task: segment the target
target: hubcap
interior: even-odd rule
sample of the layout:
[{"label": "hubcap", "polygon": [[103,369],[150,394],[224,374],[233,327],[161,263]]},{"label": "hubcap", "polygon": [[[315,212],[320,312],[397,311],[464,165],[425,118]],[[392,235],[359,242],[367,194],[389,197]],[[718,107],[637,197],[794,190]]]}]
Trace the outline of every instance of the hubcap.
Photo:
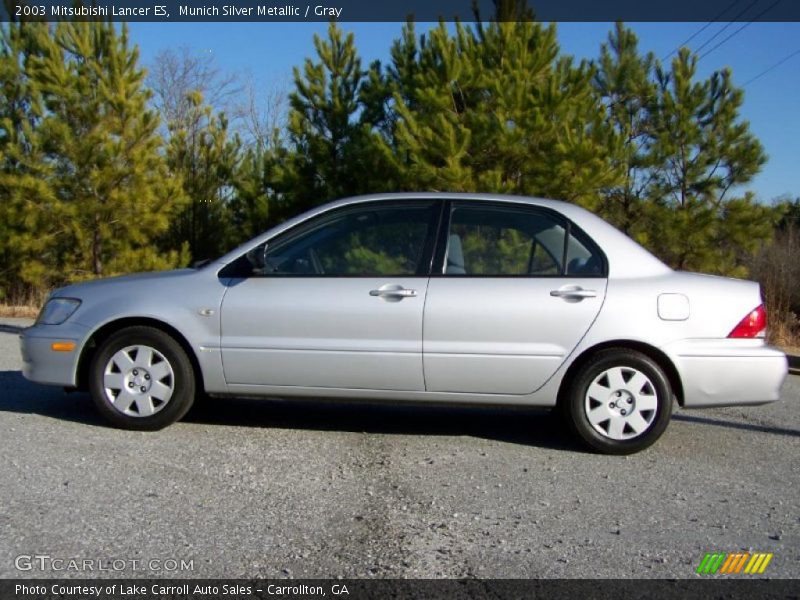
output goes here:
[{"label": "hubcap", "polygon": [[585,399],[585,410],[589,422],[596,431],[605,437],[618,441],[630,439],[640,436],[649,429],[655,419],[658,399],[655,386],[645,374],[631,367],[613,367],[602,372],[588,388]]},{"label": "hubcap", "polygon": [[173,395],[175,382],[172,367],[163,354],[151,347],[144,345],[136,345],[126,347],[118,351],[109,359],[104,372],[104,390],[107,399],[114,408],[125,415],[136,417],[145,417],[153,415],[165,407]]}]

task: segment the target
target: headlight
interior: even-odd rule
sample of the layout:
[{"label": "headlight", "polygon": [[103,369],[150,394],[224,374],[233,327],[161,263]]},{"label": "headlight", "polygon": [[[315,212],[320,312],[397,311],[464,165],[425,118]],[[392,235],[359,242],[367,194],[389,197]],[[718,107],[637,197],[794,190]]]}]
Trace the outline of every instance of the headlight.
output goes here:
[{"label": "headlight", "polygon": [[52,298],[47,302],[41,311],[36,321],[36,324],[57,325],[66,321],[77,309],[82,304],[80,300],[72,298],[59,298]]}]

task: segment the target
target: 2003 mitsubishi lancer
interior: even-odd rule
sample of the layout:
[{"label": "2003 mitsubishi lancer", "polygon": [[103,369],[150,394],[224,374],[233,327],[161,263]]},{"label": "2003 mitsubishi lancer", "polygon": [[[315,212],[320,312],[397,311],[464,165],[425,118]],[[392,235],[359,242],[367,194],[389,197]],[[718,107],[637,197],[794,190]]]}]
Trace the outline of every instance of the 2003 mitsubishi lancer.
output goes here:
[{"label": "2003 mitsubishi lancer", "polygon": [[32,381],[89,390],[100,412],[118,427],[146,430],[160,429],[184,417],[199,390],[211,395],[335,398],[558,407],[579,437],[597,451],[623,455],[649,446],[662,434],[670,420],[674,399],[684,408],[758,404],[777,400],[788,369],[785,355],[765,344],[766,317],[757,283],[674,271],[609,224],[578,206],[557,201],[505,196],[419,193],[358,197],[327,204],[285,223],[201,268],[126,276],[71,285],[53,292],[34,325],[20,335],[25,376]]}]

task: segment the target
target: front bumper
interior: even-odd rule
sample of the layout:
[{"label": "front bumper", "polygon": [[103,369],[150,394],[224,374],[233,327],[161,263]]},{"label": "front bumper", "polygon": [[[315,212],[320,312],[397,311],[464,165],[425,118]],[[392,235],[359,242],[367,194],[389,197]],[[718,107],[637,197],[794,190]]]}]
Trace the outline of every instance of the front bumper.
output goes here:
[{"label": "front bumper", "polygon": [[683,340],[662,348],[671,358],[677,369],[682,382],[684,395],[684,407],[691,408],[765,404],[779,399],[781,387],[788,373],[788,364],[785,354],[764,344],[763,340],[739,339],[718,340]]},{"label": "front bumper", "polygon": [[[68,322],[60,325],[35,325],[24,330],[20,335],[20,346],[23,363],[23,374],[28,380],[38,383],[70,387],[77,386],[77,373],[80,354],[84,343],[89,334],[89,328],[75,323]],[[50,348],[54,342],[75,342],[75,349],[69,352],[55,351]]]}]

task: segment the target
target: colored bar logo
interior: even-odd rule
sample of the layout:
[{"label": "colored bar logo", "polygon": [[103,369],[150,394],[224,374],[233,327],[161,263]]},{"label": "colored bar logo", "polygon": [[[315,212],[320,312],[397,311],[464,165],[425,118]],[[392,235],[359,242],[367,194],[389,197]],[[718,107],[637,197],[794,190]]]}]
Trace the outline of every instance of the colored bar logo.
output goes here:
[{"label": "colored bar logo", "polygon": [[758,553],[741,552],[737,553],[706,553],[696,570],[697,574],[705,575],[710,574],[763,574],[773,557],[773,553]]}]

